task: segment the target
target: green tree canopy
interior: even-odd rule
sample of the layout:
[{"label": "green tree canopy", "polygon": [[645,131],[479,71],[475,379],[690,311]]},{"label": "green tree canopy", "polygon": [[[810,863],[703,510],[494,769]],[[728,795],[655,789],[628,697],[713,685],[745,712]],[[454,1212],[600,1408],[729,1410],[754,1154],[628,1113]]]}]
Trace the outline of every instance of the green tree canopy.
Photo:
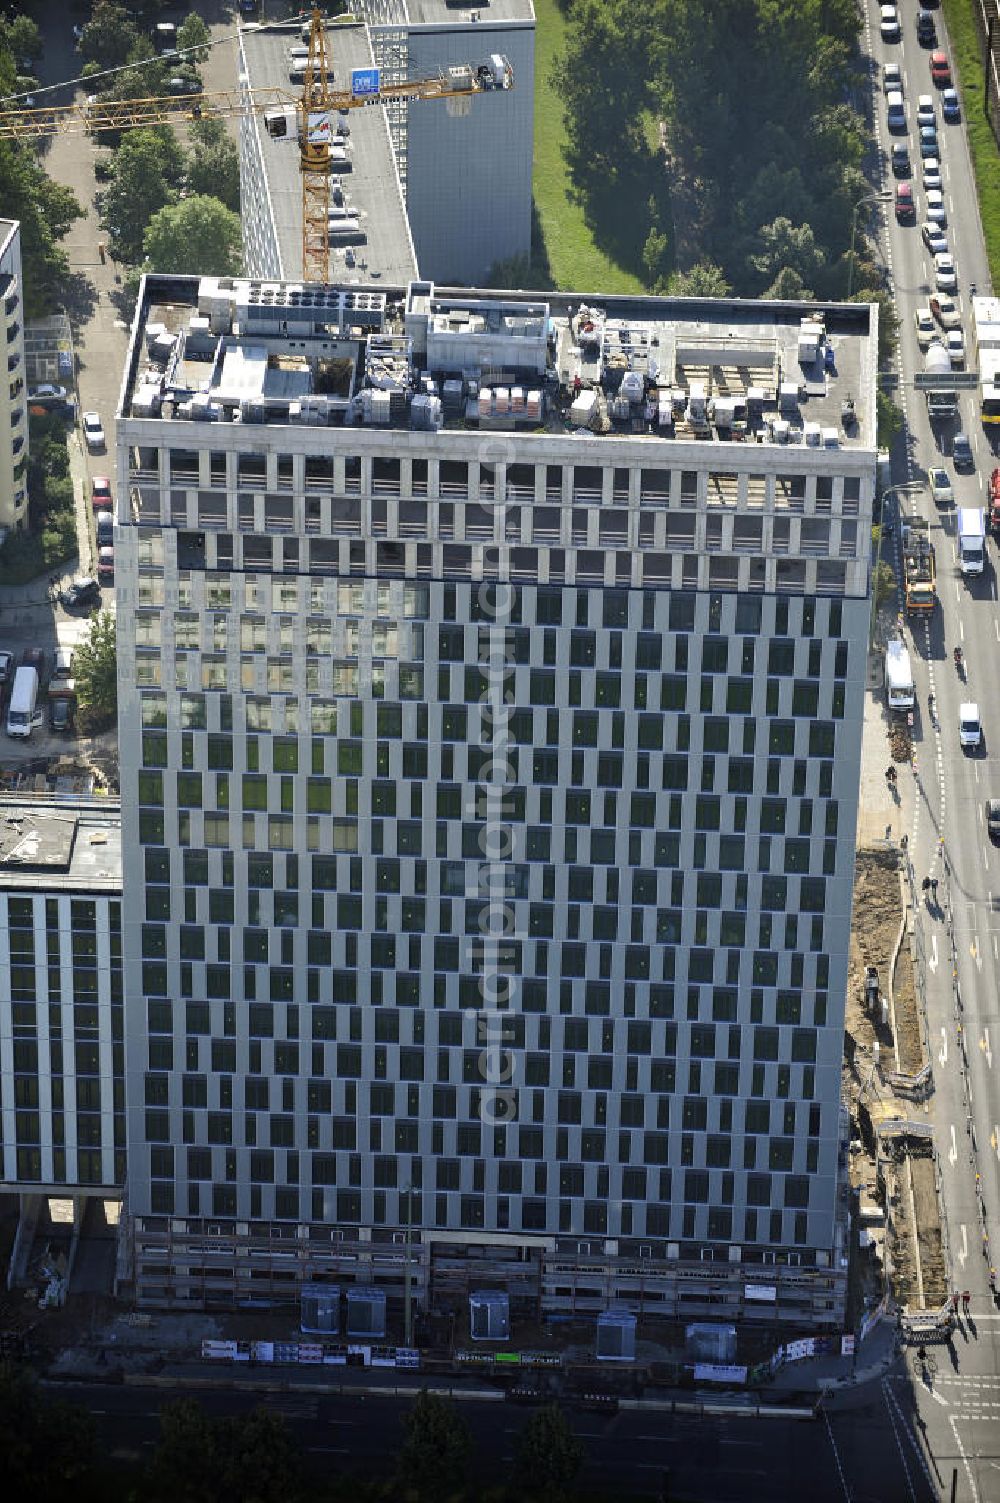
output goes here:
[{"label": "green tree canopy", "polygon": [[238,148],[227,132],[223,121],[216,117],[207,117],[193,123],[190,132],[193,144],[187,164],[185,176],[187,185],[194,194],[215,197],[234,213],[240,211],[240,177]]},{"label": "green tree canopy", "polygon": [[42,51],[42,40],[38,25],[34,20],[25,15],[18,15],[13,17],[0,19],[0,45],[16,59],[37,59]]},{"label": "green tree canopy", "polygon": [[194,1400],[181,1400],[165,1405],[160,1412],[161,1434],[143,1496],[157,1503],[257,1503],[299,1503],[304,1497],[301,1478],[301,1457],[281,1416],[259,1408],[247,1415],[208,1417]]},{"label": "green tree canopy", "polygon": [[140,34],[124,7],[111,0],[97,0],[91,20],[84,26],[79,45],[80,53],[86,61],[94,63],[104,69],[123,65],[138,42]]},{"label": "green tree canopy", "polygon": [[111,240],[112,249],[117,259],[132,263],[141,260],[144,234],[151,219],[160,209],[173,202],[184,172],[184,155],[171,128],[164,125],[128,131],[114,154],[111,178],[103,200],[101,221]]},{"label": "green tree canopy", "polygon": [[196,195],[161,209],[149,222],[144,241],[149,270],[208,275],[229,275],[237,273],[241,264],[241,225],[239,217],[218,200],[206,195]]},{"label": "green tree canopy", "polygon": [[672,295],[682,297],[726,297],[732,295],[732,288],[720,267],[707,261],[700,261],[685,272],[676,273],[670,278],[669,289]]},{"label": "green tree canopy", "polygon": [[563,1412],[556,1404],[536,1410],[522,1432],[517,1449],[516,1464],[517,1477],[525,1498],[535,1503],[562,1503],[570,1497],[583,1461],[583,1448],[573,1433]]},{"label": "green tree canopy", "polygon": [[[208,56],[208,45],[210,41],[210,30],[204,21],[195,11],[191,11],[179,27],[177,33],[177,49],[188,54],[184,61],[192,64],[205,61]],[[191,53],[188,49],[197,49]]]},{"label": "green tree canopy", "polygon": [[406,1498],[419,1503],[447,1503],[461,1488],[464,1483],[471,1445],[471,1436],[467,1425],[451,1401],[423,1389],[404,1420],[405,1440],[398,1459],[397,1486]]},{"label": "green tree canopy", "polygon": [[116,627],[114,616],[105,611],[94,616],[88,637],[74,651],[74,674],[79,705],[88,725],[95,729],[113,722],[117,712],[117,682]]},{"label": "green tree canopy", "polygon": [[65,1499],[91,1496],[86,1485],[92,1473],[95,1451],[92,1417],[74,1406],[44,1399],[33,1377],[23,1368],[4,1364],[0,1369],[0,1431],[4,1438],[0,1451],[0,1488],[4,1497],[11,1499],[31,1499],[33,1503],[65,1503]]}]

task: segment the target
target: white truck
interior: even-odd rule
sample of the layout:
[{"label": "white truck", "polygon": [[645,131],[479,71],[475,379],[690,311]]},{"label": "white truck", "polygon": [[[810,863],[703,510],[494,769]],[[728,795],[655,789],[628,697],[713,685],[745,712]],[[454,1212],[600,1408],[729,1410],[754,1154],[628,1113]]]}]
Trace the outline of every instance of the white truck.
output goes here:
[{"label": "white truck", "polygon": [[983,572],[985,556],[985,518],[981,507],[959,508],[957,521],[958,558],[961,572],[966,575],[978,575]]},{"label": "white truck", "polygon": [[908,711],[913,709],[915,702],[914,684],[909,654],[904,642],[895,638],[887,644],[885,662],[885,676],[888,707],[892,711]]},{"label": "white truck", "polygon": [[7,734],[13,737],[29,738],[33,730],[42,721],[42,712],[37,707],[39,684],[37,669],[30,666],[22,666],[16,670],[7,717]]}]

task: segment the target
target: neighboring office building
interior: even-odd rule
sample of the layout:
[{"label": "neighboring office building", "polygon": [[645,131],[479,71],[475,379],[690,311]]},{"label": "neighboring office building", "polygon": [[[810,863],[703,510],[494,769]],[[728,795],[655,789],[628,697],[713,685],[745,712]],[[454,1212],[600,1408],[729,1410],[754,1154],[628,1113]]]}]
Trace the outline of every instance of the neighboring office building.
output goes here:
[{"label": "neighboring office building", "polygon": [[120,1202],[125,1176],[124,1041],[123,1027],[120,816],[117,804],[107,799],[6,795],[0,798],[0,926],[5,938],[0,969],[0,1194],[18,1194],[21,1211],[20,1253],[27,1257],[32,1229],[48,1201],[72,1201],[77,1226],[88,1199]]},{"label": "neighboring office building", "polygon": [[[349,171],[338,177],[348,211],[359,220],[360,238],[350,245],[357,269],[347,262],[347,242],[330,247],[330,278],[366,283],[373,275],[400,286],[419,273],[439,281],[482,282],[497,262],[530,253],[532,195],[534,18],[531,0],[506,0],[472,11],[432,0],[369,0],[361,9],[369,25],[330,26],[328,40],[336,89],[350,89],[352,69],[379,65],[386,80],[431,76],[454,63],[477,63],[498,52],[513,66],[515,88],[466,99],[355,109],[340,124],[349,128]],[[295,134],[271,139],[260,114],[247,110],[241,125],[241,186],[245,263],[250,276],[292,282],[301,276],[301,190]],[[288,49],[300,40],[297,22],[284,31],[240,32],[240,83],[256,88],[289,88]]]},{"label": "neighboring office building", "polygon": [[[826,314],[838,357],[829,375],[802,304],[609,298],[588,309],[569,299],[392,289],[280,288],[152,276],[143,285],[118,418],[120,519],[117,547],[131,1206],[138,1300],[195,1304],[286,1297],[302,1279],[359,1280],[399,1294],[408,1221],[417,1301],[437,1306],[487,1282],[546,1310],[597,1310],[619,1296],[652,1313],[838,1325],[847,1281],[840,1073],[869,608],[869,534],[875,474],[876,310],[853,305]],[[483,979],[500,964],[481,948],[483,820],[499,818],[513,845],[500,873],[514,916],[510,1059],[483,1059]],[[508,771],[492,758],[481,662],[498,648],[514,658]],[[518,591],[506,625],[480,588],[501,566]],[[169,330],[171,383],[146,355],[146,329]],[[517,1119],[495,1119],[510,1074]],[[848,434],[837,426],[847,391],[859,418]],[[506,806],[482,808],[484,778]],[[485,375],[502,369],[513,384],[492,390]],[[413,392],[426,371],[440,395]]]},{"label": "neighboring office building", "polygon": [[0,301],[3,307],[0,322],[0,358],[6,360],[6,377],[0,384],[0,536],[25,524],[28,512],[27,499],[28,424],[24,345],[24,309],[19,222],[0,218]]}]

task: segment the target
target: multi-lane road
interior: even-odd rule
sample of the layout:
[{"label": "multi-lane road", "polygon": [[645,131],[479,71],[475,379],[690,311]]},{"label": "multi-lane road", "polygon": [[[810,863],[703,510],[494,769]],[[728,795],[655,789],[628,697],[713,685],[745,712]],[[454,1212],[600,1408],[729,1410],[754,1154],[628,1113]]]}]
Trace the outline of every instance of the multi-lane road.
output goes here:
[{"label": "multi-lane road", "polygon": [[[915,6],[901,5],[902,38],[896,44],[881,40],[878,5],[868,3],[868,41],[876,71],[875,122],[884,189],[895,188],[889,147],[904,137],[888,134],[882,76],[884,62],[899,62],[904,83],[917,224],[898,225],[891,202],[886,204],[881,238],[900,320],[898,399],[905,412],[905,439],[893,456],[893,485],[923,481],[922,487],[898,498],[903,511],[917,511],[929,520],[937,555],[939,607],[929,624],[914,623],[911,633],[919,703],[912,788],[914,816],[909,841],[918,899],[924,875],[939,876],[941,907],[920,905],[917,923],[936,1091],[930,1105],[943,1177],[947,1228],[955,1284],[972,1293],[972,1320],[963,1323],[952,1357],[940,1352],[938,1374],[909,1386],[916,1421],[946,1497],[950,1497],[952,1470],[958,1470],[958,1499],[1000,1500],[1000,1311],[990,1298],[985,1233],[995,1262],[1000,1259],[1000,852],[986,837],[985,798],[1000,795],[1000,615],[997,547],[990,541],[985,574],[967,583],[956,560],[955,507],[983,506],[986,484],[996,460],[980,421],[976,391],[961,392],[959,422],[933,431],[913,376],[924,367],[912,316],[934,291],[934,264],[919,231],[926,217],[916,116],[918,95],[935,96],[949,248],[955,260],[968,359],[973,364],[971,289],[991,290],[964,122],[945,125],[930,74],[930,49],[917,42]],[[968,700],[979,704],[986,743],[976,754],[962,752],[958,732],[959,704]],[[925,480],[930,466],[944,466],[953,481],[955,508],[936,508]],[[957,474],[950,456],[954,434],[960,427],[972,439],[975,472]],[[963,649],[969,683],[961,682],[952,659],[955,646]],[[939,46],[949,51],[941,11],[935,11]]]}]

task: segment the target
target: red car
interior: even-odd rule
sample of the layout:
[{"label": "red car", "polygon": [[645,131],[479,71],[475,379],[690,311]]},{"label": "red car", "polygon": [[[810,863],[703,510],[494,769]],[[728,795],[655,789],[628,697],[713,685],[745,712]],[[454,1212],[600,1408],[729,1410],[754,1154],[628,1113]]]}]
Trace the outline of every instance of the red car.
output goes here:
[{"label": "red car", "polygon": [[942,51],[938,50],[931,53],[930,58],[930,70],[933,83],[939,87],[951,86],[951,77],[950,66],[946,54]]},{"label": "red car", "polygon": [[113,501],[110,478],[106,476],[95,476],[92,481],[92,507],[94,511],[105,510],[113,511]]},{"label": "red car", "polygon": [[895,212],[898,223],[910,223],[915,221],[916,214],[912,186],[909,182],[902,182],[897,185],[895,195]]},{"label": "red car", "polygon": [[97,574],[98,580],[102,585],[114,583],[114,551],[113,547],[108,546],[99,548],[98,553]]}]

